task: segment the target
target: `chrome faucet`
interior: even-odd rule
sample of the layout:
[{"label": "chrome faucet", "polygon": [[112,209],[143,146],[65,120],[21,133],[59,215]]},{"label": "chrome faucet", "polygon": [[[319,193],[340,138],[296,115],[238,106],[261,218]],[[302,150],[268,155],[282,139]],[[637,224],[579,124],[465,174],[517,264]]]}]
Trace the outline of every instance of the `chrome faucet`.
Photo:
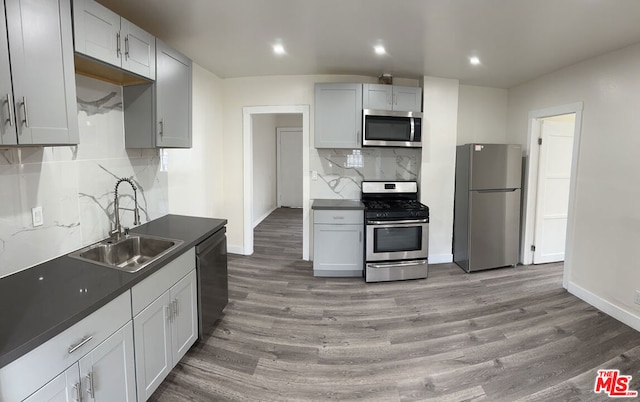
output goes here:
[{"label": "chrome faucet", "polygon": [[[134,214],[134,225],[140,225],[140,218],[138,205],[137,200],[137,188],[131,179],[127,178],[119,178],[115,186],[114,212],[115,222],[115,226],[109,233],[110,236],[114,237],[117,242],[122,237],[123,233],[120,221],[119,213],[121,209],[126,210],[132,211]],[[135,204],[133,209],[129,208],[119,207],[118,187],[122,182],[126,182],[130,184],[134,192],[134,204]],[[125,229],[125,235],[128,234],[128,229]]]}]

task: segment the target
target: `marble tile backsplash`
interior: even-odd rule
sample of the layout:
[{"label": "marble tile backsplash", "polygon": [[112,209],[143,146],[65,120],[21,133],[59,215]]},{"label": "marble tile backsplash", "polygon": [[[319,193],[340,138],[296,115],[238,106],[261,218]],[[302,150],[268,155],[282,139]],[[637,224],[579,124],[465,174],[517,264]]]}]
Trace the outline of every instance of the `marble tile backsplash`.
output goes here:
[{"label": "marble tile backsplash", "polygon": [[364,148],[360,150],[336,149],[311,149],[310,170],[318,172],[318,180],[311,180],[311,199],[359,199],[361,195],[361,183],[365,180],[418,180],[421,161],[421,149],[409,148]]},{"label": "marble tile backsplash", "polygon": [[[120,87],[85,77],[76,76],[80,142],[79,146],[0,149],[0,258],[0,277],[5,276],[69,252],[107,237],[113,218],[114,186],[118,177],[129,177],[137,184],[142,223],[168,214],[168,192],[167,173],[160,170],[159,150],[125,150],[122,104],[122,91]],[[119,187],[121,207],[133,206],[133,192],[126,183]],[[42,205],[44,222],[42,226],[32,227],[31,208]],[[121,215],[123,226],[133,226],[132,213],[123,211]]]}]

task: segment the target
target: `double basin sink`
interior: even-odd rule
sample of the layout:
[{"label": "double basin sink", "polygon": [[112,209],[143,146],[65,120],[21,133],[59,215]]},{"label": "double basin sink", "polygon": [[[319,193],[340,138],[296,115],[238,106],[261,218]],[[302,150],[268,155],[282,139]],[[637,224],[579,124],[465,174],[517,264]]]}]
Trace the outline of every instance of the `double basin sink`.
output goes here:
[{"label": "double basin sink", "polygon": [[70,257],[131,273],[136,272],[140,270],[159,258],[181,245],[184,241],[137,234],[125,235],[120,239],[109,238],[69,254]]}]

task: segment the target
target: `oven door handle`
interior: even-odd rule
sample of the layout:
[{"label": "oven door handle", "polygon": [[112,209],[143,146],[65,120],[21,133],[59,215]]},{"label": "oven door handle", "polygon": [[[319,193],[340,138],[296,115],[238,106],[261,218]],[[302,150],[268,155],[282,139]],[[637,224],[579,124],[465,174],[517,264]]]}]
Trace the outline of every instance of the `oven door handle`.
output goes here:
[{"label": "oven door handle", "polygon": [[391,226],[399,224],[419,224],[428,223],[428,219],[419,219],[417,220],[410,220],[388,221],[377,221],[369,220],[368,219],[367,224],[374,225],[391,225]]},{"label": "oven door handle", "polygon": [[413,261],[395,262],[378,264],[372,263],[367,263],[367,266],[373,268],[382,268],[397,267],[416,266],[425,265],[429,262],[426,260],[415,260]]}]

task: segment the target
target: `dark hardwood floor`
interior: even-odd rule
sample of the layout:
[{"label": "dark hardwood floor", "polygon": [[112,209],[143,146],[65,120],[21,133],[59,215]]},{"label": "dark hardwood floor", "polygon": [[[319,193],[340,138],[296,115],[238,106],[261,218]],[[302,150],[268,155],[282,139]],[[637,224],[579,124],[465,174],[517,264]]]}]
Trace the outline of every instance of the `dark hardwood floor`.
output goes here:
[{"label": "dark hardwood floor", "polygon": [[359,278],[313,278],[312,263],[301,260],[302,210],[278,209],[256,228],[254,256],[229,255],[230,302],[213,336],[193,347],[151,398],[155,401],[313,401],[336,400],[410,401],[421,400],[453,401],[472,400],[505,401],[525,400],[558,401],[607,400],[606,395],[593,393],[597,370],[605,368],[620,369],[622,374],[633,375],[631,389],[640,390],[640,334],[566,292],[562,287],[562,264],[500,269],[468,274],[453,264],[431,265],[427,280],[366,284]]}]

